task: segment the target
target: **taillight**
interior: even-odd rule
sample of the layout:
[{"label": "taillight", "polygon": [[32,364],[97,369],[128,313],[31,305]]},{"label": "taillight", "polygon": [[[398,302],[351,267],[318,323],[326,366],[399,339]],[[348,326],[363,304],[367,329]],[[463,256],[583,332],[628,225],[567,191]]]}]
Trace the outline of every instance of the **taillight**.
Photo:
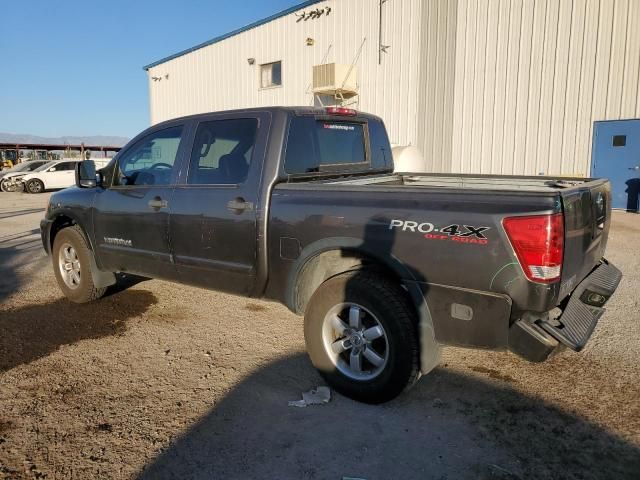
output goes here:
[{"label": "taillight", "polygon": [[357,115],[357,111],[356,110],[344,107],[337,107],[333,106],[335,107],[327,107],[326,109],[326,113],[330,115],[352,116],[356,116]]},{"label": "taillight", "polygon": [[562,214],[515,217],[511,217],[503,219],[503,225],[520,263],[528,279],[535,282],[550,283],[560,279],[562,266],[564,247],[564,226]]}]

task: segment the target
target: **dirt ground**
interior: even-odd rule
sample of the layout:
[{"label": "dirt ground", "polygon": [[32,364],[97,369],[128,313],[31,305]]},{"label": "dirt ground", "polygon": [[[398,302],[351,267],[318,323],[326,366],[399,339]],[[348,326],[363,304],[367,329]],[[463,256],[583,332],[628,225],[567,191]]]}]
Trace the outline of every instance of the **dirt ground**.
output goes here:
[{"label": "dirt ground", "polygon": [[640,216],[615,212],[607,257],[626,275],[584,352],[564,352],[545,364],[530,364],[509,353],[445,348],[441,366],[420,381],[412,391],[383,406],[362,405],[335,394],[328,405],[303,408],[288,407],[286,403],[322,382],[305,355],[301,319],[277,304],[249,300],[159,281],[123,280],[122,286],[97,303],[80,306],[70,304],[61,295],[40,244],[38,228],[49,195],[0,194],[0,478],[340,479],[344,476],[368,479],[640,479]]}]

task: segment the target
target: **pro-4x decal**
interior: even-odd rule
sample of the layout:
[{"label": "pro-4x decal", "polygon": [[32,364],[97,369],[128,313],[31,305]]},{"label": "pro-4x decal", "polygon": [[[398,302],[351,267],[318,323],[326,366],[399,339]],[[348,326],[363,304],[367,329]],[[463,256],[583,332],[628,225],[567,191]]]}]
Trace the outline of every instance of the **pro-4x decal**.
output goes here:
[{"label": "pro-4x decal", "polygon": [[489,241],[484,233],[492,228],[491,227],[462,224],[451,224],[443,227],[439,227],[429,222],[420,222],[404,220],[392,219],[389,225],[389,230],[399,229],[405,232],[409,232],[422,234],[426,240],[448,240],[466,244],[475,244],[486,245]]},{"label": "pro-4x decal", "polygon": [[482,239],[486,239],[482,232],[486,231],[490,229],[490,227],[477,227],[469,225],[462,225],[466,231],[462,231],[459,225],[454,224],[444,228],[441,231],[450,235],[451,236],[469,237],[472,236]]}]

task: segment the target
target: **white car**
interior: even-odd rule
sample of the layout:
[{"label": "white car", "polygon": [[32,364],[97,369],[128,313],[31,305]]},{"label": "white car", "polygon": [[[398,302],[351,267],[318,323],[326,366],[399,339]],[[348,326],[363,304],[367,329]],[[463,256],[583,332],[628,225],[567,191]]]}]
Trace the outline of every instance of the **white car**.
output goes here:
[{"label": "white car", "polygon": [[3,170],[0,173],[0,189],[4,192],[12,192],[22,188],[22,184],[15,180],[51,162],[47,160],[31,160],[20,163],[9,169]]},{"label": "white car", "polygon": [[[24,191],[31,193],[41,193],[46,190],[55,189],[63,189],[75,185],[75,172],[76,166],[81,160],[62,159],[64,160],[53,161],[41,167],[33,172],[23,176],[20,180],[24,186]],[[110,159],[102,159],[98,160],[93,160],[98,168],[104,167]]]},{"label": "white car", "polygon": [[75,169],[80,160],[61,160],[59,161],[53,161],[34,171],[24,176],[20,179],[24,186],[24,190],[29,193],[41,193],[49,189],[60,189],[75,185]]}]

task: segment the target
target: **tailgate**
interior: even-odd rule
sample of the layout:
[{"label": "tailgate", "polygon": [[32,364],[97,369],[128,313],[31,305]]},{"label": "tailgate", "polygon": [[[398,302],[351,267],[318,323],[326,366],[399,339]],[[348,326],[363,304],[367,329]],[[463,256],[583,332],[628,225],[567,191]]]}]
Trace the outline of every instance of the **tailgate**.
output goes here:
[{"label": "tailgate", "polygon": [[607,241],[611,214],[610,195],[610,184],[606,179],[587,183],[579,188],[572,188],[561,192],[565,224],[565,242],[562,279],[559,300],[563,299],[597,266],[604,255]]}]

